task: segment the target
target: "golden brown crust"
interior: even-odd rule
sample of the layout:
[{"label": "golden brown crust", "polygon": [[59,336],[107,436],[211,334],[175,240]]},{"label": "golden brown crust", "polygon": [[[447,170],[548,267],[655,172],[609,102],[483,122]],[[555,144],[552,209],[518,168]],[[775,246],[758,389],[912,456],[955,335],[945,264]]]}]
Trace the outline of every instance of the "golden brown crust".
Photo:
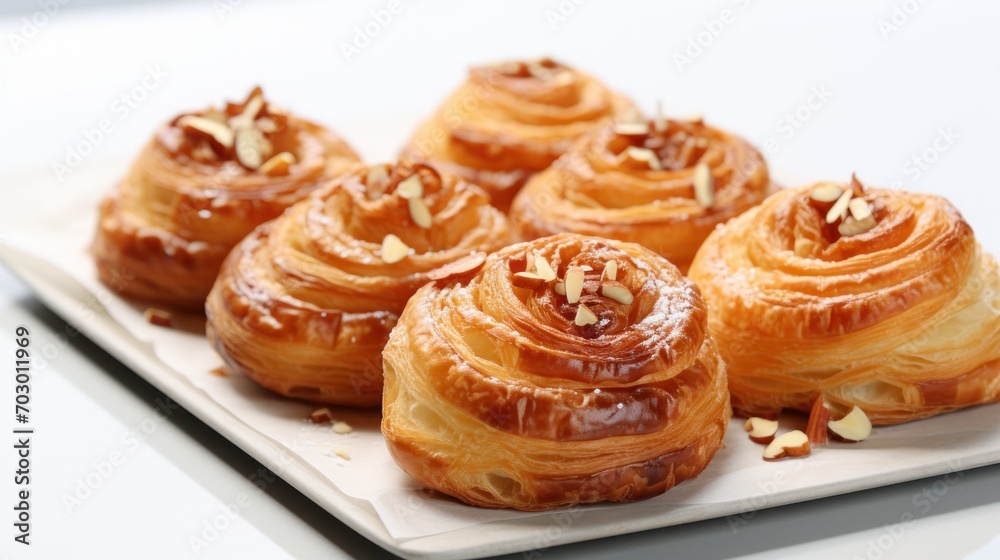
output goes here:
[{"label": "golden brown crust", "polygon": [[495,206],[506,210],[517,191],[532,174],[545,168],[563,153],[581,136],[598,126],[607,119],[636,112],[631,102],[608,89],[595,78],[548,59],[530,62],[512,62],[471,68],[467,79],[415,133],[400,155],[402,159],[432,162],[444,171],[458,175],[490,191]]},{"label": "golden brown crust", "polygon": [[[607,126],[586,136],[550,167],[532,178],[514,201],[510,217],[523,239],[532,239],[562,232],[572,232],[638,243],[655,251],[686,271],[699,246],[715,227],[762,201],[772,189],[765,161],[759,152],[743,139],[706,125],[700,119],[689,121],[665,120],[646,123],[647,133],[617,133],[615,127]],[[713,204],[705,207],[697,201],[694,186],[695,166],[700,163],[707,165],[712,175]],[[635,148],[650,150],[656,155],[655,169],[648,163],[627,157],[626,151]]]},{"label": "golden brown crust", "polygon": [[[355,406],[376,406],[380,401],[382,389],[381,351],[408,298],[428,281],[464,274],[480,266],[485,254],[511,242],[507,219],[489,204],[488,195],[477,187],[426,166],[358,167],[289,209],[283,216],[258,228],[231,252],[207,301],[209,339],[231,367],[277,393],[314,401]],[[410,215],[408,201],[396,190],[400,183],[415,173],[422,179],[425,200],[434,218],[429,230],[416,225]],[[399,262],[383,261],[382,241],[391,233],[414,250]],[[383,180],[370,179],[370,169],[386,170]]]},{"label": "golden brown crust", "polygon": [[[242,166],[231,149],[220,156],[206,140],[194,138],[181,130],[180,117],[163,126],[137,157],[128,173],[100,205],[98,229],[93,248],[100,279],[117,292],[128,297],[200,311],[224,258],[233,246],[260,224],[272,219],[327,180],[349,169],[360,158],[344,141],[326,128],[291,115],[268,112],[266,104],[259,118],[273,122],[278,130],[267,134],[276,153],[290,151],[296,160],[285,175],[274,176]],[[244,105],[230,105],[228,114],[210,109],[194,116],[239,114]]]},{"label": "golden brown crust", "polygon": [[[476,275],[427,284],[409,301],[383,353],[385,376],[382,429],[390,451],[401,467],[423,484],[478,506],[540,510],[601,501],[630,501],[655,496],[702,471],[721,444],[730,413],[724,366],[707,329],[707,310],[696,289],[670,263],[638,245],[568,234],[511,246],[490,256]],[[580,301],[574,305],[549,282],[533,290],[512,285],[512,276],[528,268],[526,249],[536,250],[562,279],[570,267],[587,268]],[[618,263],[617,280],[635,296],[629,305],[599,295],[605,263],[611,259]],[[581,325],[574,320],[579,306],[584,304],[598,316],[595,323]]]},{"label": "golden brown crust", "polygon": [[921,418],[976,404],[1000,400],[1000,283],[994,258],[981,249],[970,228],[951,204],[937,196],[864,188],[855,182],[851,188],[868,203],[878,224],[866,232],[844,237],[825,218],[827,207],[811,199],[812,186],[778,193],[713,233],[699,251],[690,272],[712,308],[710,326],[727,362],[734,407],[743,414],[772,413],[783,408],[808,411],[818,396],[842,412],[859,405],[875,424],[889,424]]}]

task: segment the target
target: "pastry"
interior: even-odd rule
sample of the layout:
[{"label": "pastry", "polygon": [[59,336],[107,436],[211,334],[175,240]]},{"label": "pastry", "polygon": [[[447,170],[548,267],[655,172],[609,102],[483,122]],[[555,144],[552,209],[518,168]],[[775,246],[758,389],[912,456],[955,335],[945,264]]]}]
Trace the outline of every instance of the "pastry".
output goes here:
[{"label": "pastry", "polygon": [[669,262],[639,245],[571,234],[562,234],[508,247],[490,256],[479,269],[470,269],[422,287],[406,306],[383,354],[385,382],[382,430],[392,456],[404,470],[426,486],[478,506],[539,510],[603,501],[631,501],[655,496],[702,471],[719,448],[731,413],[726,385],[725,368],[707,328],[707,309],[696,288]]},{"label": "pastry", "polygon": [[767,167],[762,155],[745,140],[705,124],[700,118],[687,121],[658,118],[648,122],[622,122],[590,133],[549,168],[533,177],[515,199],[510,217],[523,238],[531,239],[561,232],[572,232],[639,243],[655,251],[686,271],[699,246],[715,227],[762,201],[771,189]]},{"label": "pastry", "polygon": [[323,127],[273,107],[257,87],[243,103],[181,115],[160,128],[133,163],[127,175],[102,202],[93,250],[100,279],[114,291],[127,297],[201,311],[222,262],[232,247],[258,225],[280,215],[284,209],[318,187],[325,180],[344,172],[360,158],[340,137]]},{"label": "pastry", "polygon": [[431,279],[466,266],[475,266],[490,252],[511,243],[507,219],[489,204],[489,196],[478,187],[424,165],[358,167],[289,209],[283,216],[258,228],[234,249],[226,261],[207,302],[208,337],[231,369],[280,394],[319,402],[358,406],[377,406],[382,394],[381,351],[408,298]]},{"label": "pastry", "polygon": [[596,79],[550,59],[535,61],[514,61],[472,68],[467,79],[417,131],[402,152],[402,158],[431,161],[444,170],[461,176],[491,192],[495,206],[506,209],[514,195],[531,174],[546,168],[581,136],[612,117],[635,114],[636,110],[627,99],[609,90]]},{"label": "pastry", "polygon": [[690,272],[711,308],[710,324],[728,366],[734,409],[745,415],[768,415],[784,409],[809,411],[818,400],[836,416],[859,407],[874,424],[894,424],[1000,399],[1000,284],[995,259],[982,249],[969,225],[949,202],[938,196],[865,187],[855,179],[849,184],[824,183],[778,193],[713,233],[696,256]]}]

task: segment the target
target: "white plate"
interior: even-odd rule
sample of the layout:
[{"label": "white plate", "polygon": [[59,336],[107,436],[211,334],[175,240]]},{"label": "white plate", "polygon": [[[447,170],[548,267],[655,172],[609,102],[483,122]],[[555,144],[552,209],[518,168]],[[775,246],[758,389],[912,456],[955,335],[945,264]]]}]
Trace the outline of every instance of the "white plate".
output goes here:
[{"label": "white plate", "polygon": [[[422,491],[391,463],[379,431],[377,414],[337,410],[337,415],[350,421],[357,429],[346,437],[309,425],[304,419],[315,406],[281,399],[260,390],[242,378],[222,378],[209,374],[214,357],[202,337],[150,326],[141,320],[141,309],[110,295],[97,284],[84,249],[95,219],[95,201],[127,163],[116,163],[79,169],[67,183],[55,185],[44,169],[4,178],[4,183],[22,185],[0,210],[0,258],[28,283],[42,302],[122,362],[359,533],[388,550],[407,558],[468,558],[523,551],[707,519],[887,485],[1000,462],[1000,406],[990,405],[901,426],[877,429],[871,439],[855,446],[831,444],[802,459],[767,464],[760,459],[762,447],[748,441],[738,420],[732,422],[723,448],[700,478],[684,483],[659,498],[633,504],[592,506],[542,514],[478,509]],[[333,445],[349,449],[353,459],[345,462],[329,452]]]}]

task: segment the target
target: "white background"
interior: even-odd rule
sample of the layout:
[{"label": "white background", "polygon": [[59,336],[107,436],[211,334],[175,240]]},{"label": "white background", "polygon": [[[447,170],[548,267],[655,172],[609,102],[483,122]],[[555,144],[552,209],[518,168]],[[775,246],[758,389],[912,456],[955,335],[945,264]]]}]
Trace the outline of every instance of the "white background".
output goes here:
[{"label": "white background", "polygon": [[[242,95],[255,83],[280,104],[337,129],[370,160],[391,158],[415,125],[461,80],[468,64],[510,57],[550,55],[591,72],[651,110],[658,98],[673,115],[703,114],[708,122],[746,136],[766,151],[776,181],[788,185],[823,179],[846,180],[853,171],[866,183],[944,194],[957,205],[988,249],[1000,251],[994,172],[1000,126],[1000,38],[995,31],[1000,5],[983,2],[847,2],[823,4],[769,0],[692,3],[567,1],[470,3],[399,0],[400,10],[363,45],[359,34],[389,3],[254,2],[233,0],[86,9],[69,4],[50,17],[27,11],[0,21],[0,205],[4,189],[32,188],[3,178],[15,171],[42,166],[58,173],[132,156],[158,123],[182,111]],[[0,356],[13,356],[12,327],[25,323],[34,329],[33,346],[58,348],[33,383],[36,427],[33,547],[13,546],[6,514],[0,514],[0,550],[15,558],[88,557],[194,557],[187,539],[244,491],[253,502],[199,557],[371,557],[379,552],[280,481],[257,493],[251,479],[259,466],[183,411],[174,413],[134,449],[122,442],[123,433],[152,417],[158,393],[86,341],[57,342],[63,323],[34,302],[21,283],[0,270]],[[725,519],[546,551],[547,558],[610,554],[639,557],[670,553],[714,557],[756,552],[767,556],[894,558],[961,557],[996,537],[1000,504],[1000,468],[969,471],[954,484],[930,480],[759,513],[734,532]],[[124,452],[124,460],[81,507],[68,512],[61,498],[114,451]],[[9,512],[13,489],[5,474],[0,510]],[[921,519],[898,530],[885,529],[907,512]],[[13,463],[10,450],[0,453],[0,475]],[[98,138],[92,131],[105,119],[111,130]],[[6,380],[0,387],[0,402],[13,392]],[[356,44],[361,52],[347,58],[344,44]],[[151,69],[164,74],[159,82],[144,79]],[[924,513],[923,491],[936,498]]]}]

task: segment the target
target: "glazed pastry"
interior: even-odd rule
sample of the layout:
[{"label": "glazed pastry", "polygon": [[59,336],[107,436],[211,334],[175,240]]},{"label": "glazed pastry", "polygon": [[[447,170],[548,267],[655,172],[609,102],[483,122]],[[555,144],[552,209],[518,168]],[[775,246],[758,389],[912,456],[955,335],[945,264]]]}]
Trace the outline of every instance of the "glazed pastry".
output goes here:
[{"label": "glazed pastry", "polygon": [[529,176],[547,167],[581,136],[610,118],[637,113],[630,101],[608,89],[594,78],[552,60],[544,59],[530,62],[511,62],[471,68],[467,79],[417,131],[403,151],[401,158],[435,162],[441,169],[461,176],[491,192],[495,206],[505,209]]},{"label": "glazed pastry", "polygon": [[408,298],[428,281],[461,267],[479,265],[487,253],[511,243],[507,219],[489,204],[489,196],[478,187],[424,165],[390,167],[379,165],[369,168],[359,167],[288,210],[283,216],[258,228],[232,251],[207,301],[208,337],[231,368],[279,394],[320,402],[356,406],[376,406],[382,395],[381,351]]},{"label": "glazed pastry", "polygon": [[323,181],[347,171],[360,158],[340,137],[323,127],[273,107],[257,87],[243,104],[228,103],[226,107],[181,115],[160,128],[134,162],[126,177],[101,204],[98,229],[93,249],[100,280],[123,296],[200,311],[222,263],[231,248],[258,225],[280,215],[284,209],[318,187]]},{"label": "glazed pastry", "polygon": [[706,125],[701,119],[682,121],[657,118],[650,122],[620,123],[589,134],[549,168],[533,177],[517,197],[511,210],[511,218],[523,238],[531,239],[561,232],[573,232],[639,243],[655,251],[686,271],[699,246],[714,228],[762,201],[771,188],[767,167],[761,154],[743,139]]},{"label": "glazed pastry", "polygon": [[828,183],[780,192],[713,233],[701,248],[689,272],[711,307],[711,329],[727,362],[734,408],[744,415],[770,415],[782,409],[809,411],[818,397],[837,416],[859,406],[875,424],[899,423],[1000,399],[1000,283],[994,258],[982,250],[968,224],[951,204],[937,196],[863,187],[858,181],[847,184]]},{"label": "glazed pastry", "polygon": [[707,328],[707,309],[696,288],[669,262],[639,245],[570,234],[559,235],[509,247],[490,256],[479,270],[471,269],[425,286],[409,301],[383,353],[385,377],[382,431],[395,462],[422,484],[477,506],[539,510],[603,501],[631,501],[652,497],[701,472],[719,448],[731,413],[726,385],[725,368]]}]

